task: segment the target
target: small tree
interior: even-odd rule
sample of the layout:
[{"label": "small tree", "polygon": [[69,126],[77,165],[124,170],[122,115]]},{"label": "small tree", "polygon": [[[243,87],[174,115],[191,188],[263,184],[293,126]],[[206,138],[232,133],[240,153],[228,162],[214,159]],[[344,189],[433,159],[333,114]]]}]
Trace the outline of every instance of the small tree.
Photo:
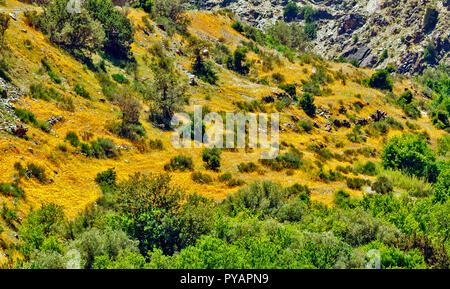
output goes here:
[{"label": "small tree", "polygon": [[214,148],[210,149],[205,149],[202,154],[202,158],[205,163],[206,161],[206,163],[205,167],[210,170],[217,171],[219,171],[221,166],[220,162],[221,156],[221,151],[217,148]]},{"label": "small tree", "polygon": [[246,62],[248,61],[246,55],[247,52],[245,48],[240,47],[235,50],[233,56],[228,56],[226,60],[226,62],[227,68],[235,71],[243,75],[245,75],[249,73],[250,69],[250,64]]},{"label": "small tree", "polygon": [[216,73],[213,69],[213,63],[210,61],[205,61],[200,48],[196,48],[194,51],[194,60],[192,66],[193,73],[202,80],[211,84],[216,84],[218,77]]},{"label": "small tree", "polygon": [[294,2],[289,2],[284,9],[283,15],[285,20],[287,21],[291,21],[296,18],[299,12],[299,9],[296,3]]},{"label": "small tree", "polygon": [[438,21],[439,12],[434,8],[432,8],[428,7],[426,10],[423,21],[423,27],[425,32],[430,32],[435,28]]},{"label": "small tree", "polygon": [[427,63],[431,64],[435,64],[437,61],[438,56],[438,52],[436,47],[433,42],[429,42],[424,51],[424,59]]},{"label": "small tree", "polygon": [[399,98],[399,102],[402,104],[409,104],[411,103],[413,99],[413,95],[411,91],[409,89],[407,90],[401,94]]},{"label": "small tree", "polygon": [[408,174],[426,178],[431,182],[435,182],[438,174],[438,171],[436,163],[436,159],[434,151],[429,148],[425,140],[423,140],[419,135],[404,134],[403,136],[390,139],[383,149],[381,156],[383,167],[400,170]]},{"label": "small tree", "polygon": [[389,74],[386,70],[382,69],[378,70],[372,75],[368,81],[369,86],[373,88],[392,90],[393,86],[393,84],[391,80],[390,79]]},{"label": "small tree", "polygon": [[129,19],[124,15],[114,8],[114,4],[109,0],[88,0],[85,6],[92,18],[102,24],[105,33],[104,44],[104,50],[108,53],[119,58],[127,58],[130,56],[131,44],[134,40],[133,32],[133,27]]},{"label": "small tree", "polygon": [[102,47],[105,35],[102,25],[99,21],[93,20],[91,16],[84,7],[82,8],[80,13],[68,13],[67,8],[68,0],[54,0],[45,9],[40,22],[42,31],[49,37],[50,41],[68,50],[78,57],[85,58],[85,54],[98,51]]},{"label": "small tree", "polygon": [[186,99],[185,96],[187,87],[185,82],[174,74],[172,60],[164,55],[164,51],[161,46],[156,45],[152,49],[157,59],[153,65],[154,79],[147,88],[145,94],[145,98],[151,101],[150,108],[150,120],[158,124],[163,125],[166,129],[170,128],[170,124],[172,117],[175,113],[180,111]]},{"label": "small tree", "polygon": [[315,116],[316,111],[316,107],[314,103],[314,96],[310,93],[304,93],[300,99],[299,103],[301,107],[308,116],[313,117]]},{"label": "small tree", "polygon": [[7,29],[9,25],[9,22],[10,18],[7,14],[1,13],[0,14],[0,45],[3,41],[5,32]]}]

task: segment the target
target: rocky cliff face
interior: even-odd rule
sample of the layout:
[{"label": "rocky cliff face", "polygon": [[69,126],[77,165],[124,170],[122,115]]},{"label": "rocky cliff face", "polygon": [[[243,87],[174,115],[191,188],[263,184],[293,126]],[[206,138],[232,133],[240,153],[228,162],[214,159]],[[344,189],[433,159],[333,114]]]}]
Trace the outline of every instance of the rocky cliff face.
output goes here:
[{"label": "rocky cliff face", "polygon": [[[317,30],[317,39],[313,42],[311,50],[329,59],[344,57],[349,61],[354,60],[362,67],[382,68],[392,63],[400,73],[413,75],[422,72],[429,64],[423,60],[425,48],[431,42],[435,45],[439,61],[449,64],[449,31],[450,25],[449,0],[430,1],[426,0],[296,0],[298,7],[308,5],[318,10]],[[192,3],[204,9],[210,9],[227,8],[233,11],[238,17],[259,28],[263,29],[279,20],[283,20],[283,12],[285,5],[290,1],[280,0],[191,0]],[[426,32],[423,21],[427,7],[433,7],[439,14],[437,23],[434,28]],[[303,17],[297,17],[293,22],[304,23]],[[381,57],[386,49],[388,57]]]}]

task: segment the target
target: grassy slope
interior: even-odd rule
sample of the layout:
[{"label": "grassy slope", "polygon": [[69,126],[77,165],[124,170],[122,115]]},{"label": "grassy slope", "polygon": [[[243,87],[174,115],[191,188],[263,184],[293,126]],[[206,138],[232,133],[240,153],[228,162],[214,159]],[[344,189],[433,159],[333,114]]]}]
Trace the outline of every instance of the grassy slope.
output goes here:
[{"label": "grassy slope", "polygon": [[[53,182],[45,186],[31,179],[20,182],[26,193],[26,200],[20,200],[20,216],[25,215],[30,206],[37,207],[42,203],[53,202],[64,207],[67,216],[73,217],[88,204],[96,200],[101,193],[94,181],[96,174],[114,166],[121,180],[134,172],[150,173],[163,171],[163,166],[172,157],[181,154],[193,157],[196,169],[204,171],[201,159],[201,149],[176,150],[170,145],[171,133],[153,128],[143,117],[142,121],[150,138],[162,139],[166,149],[142,154],[136,149],[122,152],[120,158],[113,160],[96,160],[72,153],[74,149],[67,143],[70,152],[64,153],[55,148],[63,143],[67,131],[91,132],[94,140],[98,137],[112,138],[116,144],[134,146],[129,141],[120,139],[108,132],[103,126],[110,120],[117,120],[119,115],[117,107],[97,100],[102,97],[101,88],[93,73],[88,70],[60,49],[49,43],[41,33],[26,26],[21,15],[17,21],[12,20],[6,34],[6,42],[10,50],[9,58],[12,62],[14,83],[27,91],[30,84],[38,82],[53,87],[63,94],[73,98],[76,108],[74,113],[62,110],[53,102],[37,101],[27,97],[16,106],[33,111],[38,119],[43,120],[55,115],[64,115],[65,121],[53,127],[54,133],[47,134],[30,125],[28,134],[39,145],[2,133],[0,135],[0,182],[10,182],[15,171],[13,167],[15,162],[34,163],[44,166]],[[198,104],[206,105],[215,111],[235,111],[234,101],[244,101],[246,97],[258,99],[277,90],[275,86],[271,87],[256,84],[220,67],[220,79],[217,88],[204,84],[190,89],[191,103],[187,110]],[[405,122],[401,119],[402,111],[384,101],[385,96],[378,91],[364,87],[349,79],[360,79],[362,75],[370,75],[370,70],[356,69],[348,64],[330,64],[330,70],[342,70],[348,77],[346,86],[337,80],[328,87],[333,91],[330,96],[316,98],[316,104],[326,107],[332,103],[334,116],[342,120],[345,116],[336,116],[340,99],[348,106],[349,102],[359,101],[371,103],[357,115],[367,117],[378,109],[385,111],[398,121]],[[229,172],[247,182],[259,179],[267,179],[287,185],[298,183],[307,184],[313,191],[312,198],[331,205],[335,189],[347,187],[343,182],[328,184],[318,181],[316,168],[295,171],[293,175],[287,177],[286,172],[272,172],[266,169],[266,175],[238,173],[237,166],[240,162],[258,161],[259,153],[255,151],[251,153],[223,152],[222,172]],[[292,144],[305,153],[304,160],[311,165],[316,158],[306,147],[313,142],[325,143],[331,151],[336,152],[351,148],[368,147],[381,149],[383,137],[370,137],[367,143],[359,145],[349,142],[345,136],[352,129],[342,129],[328,133],[321,129],[314,129],[312,134],[299,134],[288,130],[281,134],[281,140]],[[202,39],[216,40],[223,37],[227,46],[234,47],[245,38],[231,28],[232,21],[226,17],[200,12],[192,12],[190,30]],[[139,76],[142,80],[151,78],[150,69],[143,64],[147,49],[154,41],[161,40],[163,33],[159,32],[155,36],[147,37],[139,27],[145,27],[140,18],[146,14],[140,11],[130,10],[129,16],[136,28],[136,41],[133,45],[133,51],[139,63]],[[173,173],[174,182],[185,188],[189,192],[196,192],[219,200],[239,189],[229,187],[216,181],[210,185],[200,185],[191,180],[190,173]],[[291,63],[283,59],[283,64],[269,72],[259,71],[261,76],[279,71],[286,76],[287,84],[304,79],[314,70],[310,64]],[[60,85],[53,83],[46,73],[38,74],[42,57],[47,57],[58,74],[67,80]],[[429,133],[434,146],[442,133],[434,129],[426,117],[415,121],[410,121]],[[290,114],[306,120],[306,115],[298,108],[291,106],[282,114],[281,123],[291,122]],[[73,87],[78,83],[82,83],[94,98],[91,102],[73,94]],[[395,90],[397,94],[410,86],[410,81],[406,80],[401,83],[396,83]],[[177,55],[176,61],[188,69],[191,60]],[[345,142],[345,148],[337,148],[325,139]],[[325,168],[334,168],[339,164],[335,159],[325,164]],[[111,65],[109,73],[126,73]],[[24,44],[25,39],[32,41],[33,47],[30,51]],[[355,196],[361,196],[363,192],[346,189]],[[1,200],[11,203],[12,199],[0,195]],[[185,45],[180,38],[174,37],[181,47]],[[316,121],[323,124],[327,121],[319,116]],[[402,133],[392,129],[388,136]],[[215,178],[220,174],[207,172]],[[362,100],[354,96],[361,93]],[[251,54],[252,60],[258,56]],[[4,233],[8,240],[9,233]],[[361,156],[358,160],[366,160]]]}]

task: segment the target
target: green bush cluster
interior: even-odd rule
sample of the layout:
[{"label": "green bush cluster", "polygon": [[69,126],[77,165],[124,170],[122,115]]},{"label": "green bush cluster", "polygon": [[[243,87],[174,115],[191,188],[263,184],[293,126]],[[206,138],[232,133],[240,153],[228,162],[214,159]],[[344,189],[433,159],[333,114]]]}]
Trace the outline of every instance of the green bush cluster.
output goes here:
[{"label": "green bush cluster", "polygon": [[180,171],[193,170],[194,167],[193,164],[192,158],[184,156],[177,156],[173,158],[172,158],[169,163],[164,166],[165,171]]}]

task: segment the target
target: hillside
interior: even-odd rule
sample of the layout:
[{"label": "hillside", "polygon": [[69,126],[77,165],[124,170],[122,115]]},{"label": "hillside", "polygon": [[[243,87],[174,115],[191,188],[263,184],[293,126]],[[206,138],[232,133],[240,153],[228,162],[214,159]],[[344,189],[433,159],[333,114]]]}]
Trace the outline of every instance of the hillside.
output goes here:
[{"label": "hillside", "polygon": [[[409,117],[395,99],[409,89],[413,93],[414,103],[423,103],[429,100],[423,93],[423,87],[411,78],[398,74],[391,76],[394,82],[392,93],[372,88],[365,83],[376,71],[368,68],[358,68],[348,63],[334,62],[301,52],[291,61],[274,47],[258,45],[232,27],[236,20],[226,12],[217,12],[190,10],[185,15],[190,21],[187,27],[190,37],[177,34],[171,37],[141,9],[116,7],[131,21],[134,31],[134,41],[131,46],[131,54],[136,61],[134,67],[117,65],[112,59],[103,58],[104,75],[119,75],[129,81],[123,82],[111,80],[117,87],[131,90],[139,84],[144,85],[154,79],[151,62],[155,56],[154,43],[161,43],[167,56],[173,59],[177,77],[188,83],[187,90],[188,101],[182,111],[192,112],[197,104],[216,112],[280,112],[280,154],[295,154],[301,157],[301,166],[297,169],[273,170],[259,161],[260,149],[222,150],[219,172],[205,169],[201,149],[175,149],[170,141],[174,132],[165,130],[149,121],[152,104],[140,94],[136,94],[142,107],[139,121],[145,131],[145,138],[134,141],[120,137],[109,129],[114,122],[120,122],[122,113],[117,103],[105,94],[105,85],[98,73],[60,47],[51,42],[41,31],[30,26],[23,11],[42,11],[42,8],[11,0],[6,0],[6,6],[0,6],[0,12],[10,13],[9,25],[3,38],[2,61],[6,63],[9,82],[0,77],[3,96],[0,101],[0,183],[17,182],[26,194],[22,199],[0,194],[0,204],[12,208],[17,207],[17,218],[9,224],[3,219],[0,223],[5,230],[0,236],[4,245],[18,244],[17,229],[26,217],[30,208],[38,208],[43,204],[53,203],[62,207],[66,216],[71,220],[102,195],[101,190],[95,180],[98,174],[113,167],[119,180],[125,180],[136,172],[147,175],[165,171],[165,165],[179,154],[193,159],[193,171],[176,171],[170,172],[173,182],[190,194],[196,193],[219,202],[256,180],[269,180],[287,187],[297,184],[305,185],[311,190],[311,199],[333,207],[336,190],[343,189],[357,199],[374,192],[368,184],[349,189],[347,179],[351,177],[375,182],[376,177],[342,170],[347,167],[356,167],[369,161],[379,164],[381,149],[388,139],[407,133],[421,133],[427,137],[431,148],[437,151],[438,143],[447,133],[434,127],[428,113],[419,105],[420,115],[416,118]],[[215,61],[219,45],[233,51],[245,42],[249,48],[247,54],[251,67],[248,75],[242,75],[227,68],[225,63],[213,62],[218,79],[214,86],[192,75],[193,42],[202,47],[205,58]],[[351,45],[351,35],[342,35],[335,39],[326,34],[328,30],[319,29],[317,41],[311,44],[318,55],[327,51],[326,57],[333,60],[337,52],[365,48],[360,44]],[[72,146],[67,136],[73,132],[85,143],[107,138],[113,141],[118,156],[104,159],[87,156],[80,147]],[[312,119],[285,91],[279,88],[281,84],[294,84],[299,97],[304,95],[306,84],[319,82],[319,92],[313,98],[318,111]],[[279,19],[281,9],[275,9],[274,14],[266,17],[263,13],[274,8],[264,6],[264,11],[256,10],[260,17],[236,8],[242,1],[229,5],[239,16],[254,15],[253,23],[264,23],[260,19]],[[415,44],[416,50],[395,49],[396,55],[373,67],[384,67],[386,63],[394,61],[401,63],[423,47],[424,40]],[[21,177],[16,163],[26,166],[34,164],[45,169],[46,181],[30,176]],[[371,49],[370,58],[397,42],[391,38],[382,45],[370,46],[386,36],[380,32],[367,46]],[[340,7],[329,1],[317,4],[318,9],[325,6],[332,19],[342,19],[336,14]],[[44,94],[59,96],[47,100],[38,98],[29,88],[34,85],[42,85]],[[401,15],[385,16],[391,31],[395,25],[411,25],[401,21],[394,25],[395,20],[410,13],[404,9]],[[441,19],[434,33],[425,39],[444,35],[449,22]],[[17,115],[17,109],[31,112],[38,122],[27,123]],[[194,170],[213,177],[209,184],[192,180]],[[240,163],[256,163],[257,169],[247,173],[237,170]],[[370,16],[356,31],[362,36],[377,16]],[[233,185],[219,180],[224,173],[230,173],[233,179],[242,180]],[[372,11],[360,12],[371,14],[392,11],[394,4],[385,4],[380,12]],[[443,45],[442,59],[448,59],[448,35]],[[154,140],[161,140],[163,149],[159,149],[151,146]],[[397,196],[408,191],[397,185],[394,190]],[[330,20],[319,20],[332,29],[337,25]],[[99,63],[102,58],[99,53],[92,57],[94,63]],[[76,87],[84,87],[86,98],[76,91]],[[5,250],[0,248],[0,260],[5,260]],[[422,69],[405,68],[405,72],[416,72]],[[204,1],[207,7],[215,6],[211,1]],[[438,6],[442,15],[446,15],[445,8]],[[336,178],[326,177],[334,173],[341,175]],[[351,10],[361,11],[356,4]],[[332,42],[344,42],[337,46]]]}]

